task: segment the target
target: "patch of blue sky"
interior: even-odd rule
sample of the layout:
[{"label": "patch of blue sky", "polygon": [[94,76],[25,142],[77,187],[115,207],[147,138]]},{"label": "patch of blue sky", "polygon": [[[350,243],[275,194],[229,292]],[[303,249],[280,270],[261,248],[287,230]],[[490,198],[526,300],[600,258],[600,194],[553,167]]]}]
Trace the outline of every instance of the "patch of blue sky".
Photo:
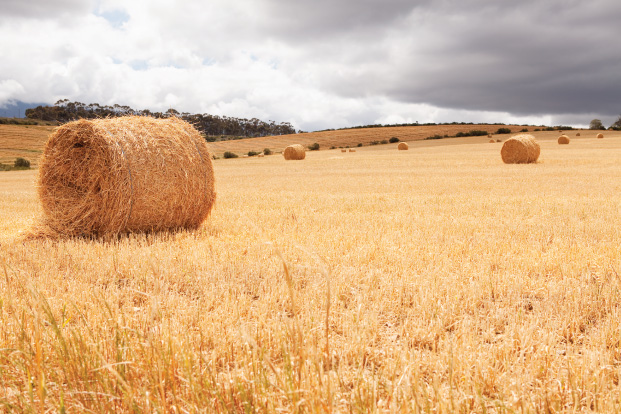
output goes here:
[{"label": "patch of blue sky", "polygon": [[122,10],[115,9],[110,11],[100,12],[96,12],[95,15],[102,17],[108,21],[111,25],[111,26],[115,28],[119,28],[130,19],[129,14]]}]

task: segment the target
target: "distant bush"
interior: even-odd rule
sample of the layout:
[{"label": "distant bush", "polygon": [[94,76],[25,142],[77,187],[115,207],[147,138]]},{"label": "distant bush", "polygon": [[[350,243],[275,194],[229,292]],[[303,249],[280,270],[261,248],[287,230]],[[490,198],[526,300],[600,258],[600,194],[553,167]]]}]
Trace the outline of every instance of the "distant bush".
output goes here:
[{"label": "distant bush", "polygon": [[488,133],[487,131],[479,130],[470,130],[472,131],[464,132],[459,132],[454,136],[459,137],[480,136],[488,135]]},{"label": "distant bush", "polygon": [[425,138],[425,140],[426,140],[443,139],[444,137],[440,135],[436,134],[437,135],[430,136]]},{"label": "distant bush", "polygon": [[554,127],[546,127],[542,130],[545,131],[554,131],[557,129]]},{"label": "distant bush", "polygon": [[387,140],[383,140],[379,143],[382,144],[388,144],[389,141]]},{"label": "distant bush", "polygon": [[232,158],[238,158],[238,155],[232,152],[228,151],[227,151],[223,153],[223,158],[227,159]]},{"label": "distant bush", "polygon": [[271,155],[273,153],[271,149],[267,148],[266,147],[263,151],[264,155]]},{"label": "distant bush", "polygon": [[357,147],[361,147],[364,145],[362,143],[358,143]]},{"label": "distant bush", "polygon": [[496,134],[510,134],[512,132],[510,128],[506,128],[502,127],[496,131]]},{"label": "distant bush", "polygon": [[30,161],[24,158],[20,157],[18,157],[14,162],[14,167],[20,169],[29,169],[31,164],[30,165]]},{"label": "distant bush", "polygon": [[400,141],[398,137],[391,137],[389,140],[390,143],[396,143]]},{"label": "distant bush", "polygon": [[319,150],[320,146],[318,143],[313,143],[312,145],[308,146],[308,149],[312,151],[316,151]]},{"label": "distant bush", "polygon": [[534,131],[537,132],[542,130],[539,128],[535,128]]},{"label": "distant bush", "polygon": [[250,157],[255,156],[260,154],[260,152],[252,151],[250,151],[246,154]]},{"label": "distant bush", "polygon": [[528,132],[528,129],[526,128],[524,128],[519,131],[521,132]]},{"label": "distant bush", "polygon": [[378,141],[372,141],[371,140],[370,145],[379,145],[380,142]]}]

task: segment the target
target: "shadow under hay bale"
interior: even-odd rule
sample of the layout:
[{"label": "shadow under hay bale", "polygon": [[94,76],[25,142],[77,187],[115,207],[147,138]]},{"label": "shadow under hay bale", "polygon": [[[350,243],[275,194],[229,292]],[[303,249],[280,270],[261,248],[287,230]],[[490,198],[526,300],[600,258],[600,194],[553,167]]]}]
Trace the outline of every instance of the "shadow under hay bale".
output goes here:
[{"label": "shadow under hay bale", "polygon": [[120,117],[109,119],[75,121],[58,128],[48,139],[41,159],[38,178],[38,194],[45,215],[33,231],[41,233],[42,237],[56,233],[61,236],[100,236],[124,233],[168,230],[182,228],[194,229],[199,227],[211,211],[216,197],[212,158],[204,139],[191,125],[177,118],[157,119],[146,117]]},{"label": "shadow under hay bale", "polygon": [[409,150],[409,146],[408,144],[404,142],[400,142],[398,145],[398,150]]},{"label": "shadow under hay bale", "polygon": [[540,147],[533,136],[529,134],[521,134],[512,137],[505,141],[501,150],[501,156],[504,163],[512,164],[535,163],[540,155]]},{"label": "shadow under hay bale", "polygon": [[560,137],[559,135],[558,141],[557,139],[558,144],[569,144],[570,142],[570,141],[569,137],[565,135],[561,135]]},{"label": "shadow under hay bale", "polygon": [[287,147],[285,149],[283,153],[285,160],[304,160],[305,158],[306,151],[304,147],[302,145],[298,144],[294,144]]}]

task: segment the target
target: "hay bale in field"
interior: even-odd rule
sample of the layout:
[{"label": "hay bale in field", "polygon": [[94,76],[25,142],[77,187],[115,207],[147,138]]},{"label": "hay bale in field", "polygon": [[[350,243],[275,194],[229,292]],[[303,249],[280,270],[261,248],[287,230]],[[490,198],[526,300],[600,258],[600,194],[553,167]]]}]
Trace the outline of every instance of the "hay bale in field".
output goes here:
[{"label": "hay bale in field", "polygon": [[560,137],[559,135],[558,141],[557,139],[558,144],[569,144],[570,142],[570,141],[569,137],[565,135],[561,135]]},{"label": "hay bale in field", "polygon": [[597,136],[598,139],[604,138],[604,135],[602,133],[598,133]]},{"label": "hay bale in field", "polygon": [[580,133],[576,133],[576,136],[581,136],[581,134]]},{"label": "hay bale in field", "polygon": [[287,147],[285,149],[283,153],[285,160],[301,160],[305,159],[305,155],[306,151],[304,147],[302,145],[298,144],[294,144]]},{"label": "hay bale in field", "polygon": [[356,150],[352,148],[351,149],[350,147],[349,152],[356,152]]},{"label": "hay bale in field", "polygon": [[409,150],[409,145],[405,142],[400,142],[398,145],[398,150]]},{"label": "hay bale in field", "polygon": [[487,136],[488,138],[492,138],[492,134],[488,134]]},{"label": "hay bale in field", "polygon": [[38,178],[38,193],[44,215],[36,231],[45,236],[99,236],[122,233],[199,227],[211,211],[215,200],[214,174],[211,155],[203,138],[191,125],[177,118],[161,119],[133,116],[95,120],[80,120],[63,125],[48,138],[40,164]]},{"label": "hay bale in field", "polygon": [[346,153],[347,151],[347,149],[341,149],[342,154],[343,153]]},{"label": "hay bale in field", "polygon": [[501,155],[503,162],[509,164],[532,163],[536,162],[540,154],[540,147],[533,136],[529,134],[520,134],[510,138],[506,141],[504,143],[501,150]]},{"label": "hay bale in field", "polygon": [[493,143],[497,142],[493,139],[489,140],[489,143]]},{"label": "hay bale in field", "polygon": [[502,140],[501,139],[497,139],[496,142],[502,142]]}]

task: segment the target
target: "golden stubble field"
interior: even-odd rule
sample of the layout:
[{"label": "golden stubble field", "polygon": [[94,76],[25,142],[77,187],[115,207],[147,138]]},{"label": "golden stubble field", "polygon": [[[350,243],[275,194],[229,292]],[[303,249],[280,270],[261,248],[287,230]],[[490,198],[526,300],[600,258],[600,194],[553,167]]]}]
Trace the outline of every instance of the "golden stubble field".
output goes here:
[{"label": "golden stubble field", "polygon": [[40,212],[33,183],[36,172],[1,172],[0,176],[0,411],[15,412],[288,412],[617,412],[621,405],[621,275],[621,134],[606,133],[606,139],[575,138],[565,147],[544,139],[538,165],[503,165],[499,157],[500,144],[427,145],[413,141],[409,151],[396,151],[396,145],[363,148],[352,154],[333,151],[309,152],[305,161],[284,161],[281,156],[215,161],[218,199],[212,216],[199,231],[128,236],[114,241],[21,241],[19,235]]}]

